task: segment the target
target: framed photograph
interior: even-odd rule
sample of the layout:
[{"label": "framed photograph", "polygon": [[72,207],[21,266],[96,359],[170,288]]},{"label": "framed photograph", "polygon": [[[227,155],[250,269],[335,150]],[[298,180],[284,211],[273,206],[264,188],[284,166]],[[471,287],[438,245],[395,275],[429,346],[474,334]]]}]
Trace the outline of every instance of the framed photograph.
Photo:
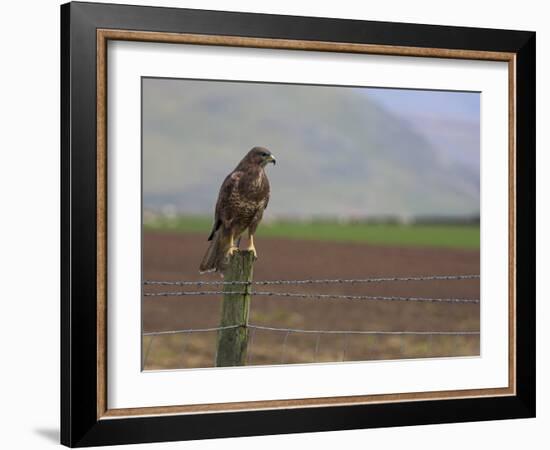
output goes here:
[{"label": "framed photograph", "polygon": [[70,447],[535,417],[535,32],[70,2],[61,7],[61,116],[62,286],[61,309],[61,442]]}]

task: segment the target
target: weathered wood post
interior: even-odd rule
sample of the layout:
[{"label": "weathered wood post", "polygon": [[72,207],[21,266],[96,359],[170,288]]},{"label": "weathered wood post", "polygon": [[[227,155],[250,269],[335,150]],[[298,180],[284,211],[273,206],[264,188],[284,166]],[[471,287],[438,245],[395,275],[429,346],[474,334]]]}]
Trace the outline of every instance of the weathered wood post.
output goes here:
[{"label": "weathered wood post", "polygon": [[[246,365],[248,334],[247,326],[249,314],[251,288],[249,284],[226,284],[223,289],[224,293],[221,316],[220,327],[239,325],[239,327],[223,330],[219,330],[218,335],[216,362],[217,367]],[[227,268],[224,273],[224,281],[252,282],[254,255],[251,251],[236,251],[231,257]]]}]

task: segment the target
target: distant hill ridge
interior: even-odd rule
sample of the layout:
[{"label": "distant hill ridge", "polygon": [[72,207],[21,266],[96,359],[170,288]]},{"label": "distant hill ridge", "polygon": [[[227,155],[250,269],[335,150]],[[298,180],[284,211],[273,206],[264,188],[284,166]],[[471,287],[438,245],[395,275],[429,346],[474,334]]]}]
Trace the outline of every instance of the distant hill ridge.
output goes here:
[{"label": "distant hill ridge", "polygon": [[403,120],[390,113],[357,89],[279,85],[236,83],[147,80],[144,86],[143,170],[144,208],[156,210],[169,206],[179,212],[190,214],[211,214],[219,187],[225,175],[234,168],[246,151],[254,145],[265,145],[277,156],[277,166],[268,168],[272,189],[272,197],[266,214],[284,217],[317,215],[349,217],[407,216],[471,216],[479,213],[479,171],[470,166],[448,158],[446,152],[435,147]]}]

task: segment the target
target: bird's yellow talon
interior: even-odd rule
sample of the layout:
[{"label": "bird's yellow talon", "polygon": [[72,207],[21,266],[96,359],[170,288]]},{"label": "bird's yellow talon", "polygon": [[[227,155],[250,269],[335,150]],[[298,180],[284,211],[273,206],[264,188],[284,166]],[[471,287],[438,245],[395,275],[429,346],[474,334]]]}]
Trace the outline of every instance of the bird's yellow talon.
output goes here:
[{"label": "bird's yellow talon", "polygon": [[254,244],[254,239],[253,234],[250,234],[249,237],[249,244],[247,250],[252,252],[254,256],[254,260],[258,258],[256,250]]},{"label": "bird's yellow talon", "polygon": [[232,256],[237,250],[238,252],[238,247],[234,246],[233,246],[231,247],[230,247],[227,253],[228,256]]}]

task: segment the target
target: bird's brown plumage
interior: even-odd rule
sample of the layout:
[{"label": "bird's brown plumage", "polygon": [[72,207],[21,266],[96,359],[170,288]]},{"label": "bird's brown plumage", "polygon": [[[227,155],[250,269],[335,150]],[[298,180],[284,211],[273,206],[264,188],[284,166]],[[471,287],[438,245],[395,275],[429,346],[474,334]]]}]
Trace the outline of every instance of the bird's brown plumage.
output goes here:
[{"label": "bird's brown plumage", "polygon": [[275,159],[268,149],[261,147],[254,147],[245,156],[236,167],[225,179],[221,186],[216,204],[214,222],[209,238],[210,244],[200,266],[200,272],[223,271],[227,264],[229,255],[235,249],[234,243],[247,229],[250,237],[250,250],[254,251],[253,236],[267,206],[270,194],[270,186],[264,167],[270,162],[275,163]]}]

